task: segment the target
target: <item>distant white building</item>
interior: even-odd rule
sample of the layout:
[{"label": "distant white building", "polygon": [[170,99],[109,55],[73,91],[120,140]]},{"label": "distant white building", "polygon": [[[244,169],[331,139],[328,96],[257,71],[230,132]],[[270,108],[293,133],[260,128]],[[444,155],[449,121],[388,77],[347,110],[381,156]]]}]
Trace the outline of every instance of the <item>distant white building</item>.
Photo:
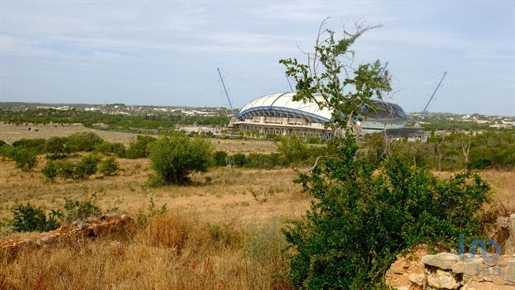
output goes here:
[{"label": "distant white building", "polygon": [[[262,96],[250,102],[243,107],[237,116],[236,120],[232,121],[231,125],[241,130],[252,131],[256,131],[262,134],[274,134],[278,135],[297,134],[302,136],[309,135],[313,135],[325,139],[329,138],[335,133],[325,127],[325,123],[331,120],[332,116],[331,111],[326,108],[321,110],[315,102],[311,102],[293,101],[294,93],[278,93]],[[401,107],[396,104],[380,101],[373,101],[377,107],[377,111],[370,113],[367,118],[362,124],[363,133],[379,132],[390,129],[395,129],[404,127],[407,121],[407,116]],[[365,106],[362,110],[368,110]],[[315,96],[317,98],[323,98]]]}]

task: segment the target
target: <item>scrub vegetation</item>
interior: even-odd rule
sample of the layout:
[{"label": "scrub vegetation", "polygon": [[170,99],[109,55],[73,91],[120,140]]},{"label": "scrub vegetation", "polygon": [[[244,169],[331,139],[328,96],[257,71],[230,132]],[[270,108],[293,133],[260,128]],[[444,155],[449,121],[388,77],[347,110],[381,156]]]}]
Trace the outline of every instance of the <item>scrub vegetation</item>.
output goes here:
[{"label": "scrub vegetation", "polygon": [[[497,215],[514,212],[513,177],[510,164],[514,132],[474,134],[453,133],[443,137],[432,135],[426,143],[388,140],[377,134],[360,137],[359,121],[365,118],[363,105],[373,110],[372,98],[381,98],[390,91],[390,76],[379,61],[352,66],[354,54],[351,48],[355,41],[373,27],[357,24],[355,33],[345,32],[340,39],[333,31],[324,29],[324,21],[315,44],[315,52],[307,54],[307,65],[295,59],[280,60],[289,76],[296,80],[297,100],[310,100],[315,92],[325,100],[318,105],[336,111],[330,127],[341,135],[323,144],[310,144],[298,136],[284,137],[270,136],[273,141],[255,141],[239,136],[234,139],[164,130],[158,135],[134,135],[122,141],[115,132],[88,130],[68,134],[0,142],[0,198],[1,236],[4,241],[38,237],[35,232],[47,231],[85,218],[107,214],[128,214],[138,222],[134,234],[62,241],[56,246],[26,247],[16,252],[0,249],[0,289],[375,289],[386,288],[383,275],[396,255],[419,243],[455,249],[459,233],[470,239],[483,236],[487,227]],[[47,118],[45,122],[69,122],[74,118],[87,118],[80,114],[62,116],[60,112],[28,112],[4,114],[9,126],[21,125],[28,118]],[[132,119],[157,131],[163,119]],[[111,116],[103,121],[124,127]],[[95,113],[89,126],[103,118]],[[453,174],[442,170],[461,170]]]}]

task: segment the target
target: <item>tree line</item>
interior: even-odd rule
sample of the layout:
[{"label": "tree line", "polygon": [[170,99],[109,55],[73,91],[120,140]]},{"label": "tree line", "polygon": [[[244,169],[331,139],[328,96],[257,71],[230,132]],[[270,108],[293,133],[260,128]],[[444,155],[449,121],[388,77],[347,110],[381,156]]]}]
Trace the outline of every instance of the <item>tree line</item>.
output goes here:
[{"label": "tree line", "polygon": [[439,171],[454,171],[466,169],[491,169],[512,170],[515,166],[515,131],[511,130],[504,130],[502,131],[485,131],[480,133],[472,132],[454,132],[444,136],[436,136],[433,130],[426,142],[409,142],[406,140],[390,140],[385,138],[382,134],[378,133],[366,135],[362,141],[362,148],[360,155],[369,162],[378,163],[392,155],[402,155],[406,157],[407,162],[411,165],[426,167]]},{"label": "tree line", "polygon": [[[201,116],[197,115],[189,116],[180,113],[164,112],[158,112],[150,114],[146,113],[126,115],[118,114],[108,114],[98,111],[89,111],[73,109],[67,110],[29,108],[25,110],[13,110],[9,108],[2,108],[0,111],[0,122],[17,125],[30,124],[53,124],[55,125],[79,123],[87,127],[92,127],[110,130],[123,131],[129,131],[133,128],[156,129],[169,129],[173,128],[177,125],[190,125],[213,126],[225,126],[229,123],[229,119],[226,115],[212,116]],[[102,123],[106,127],[94,126]]]}]

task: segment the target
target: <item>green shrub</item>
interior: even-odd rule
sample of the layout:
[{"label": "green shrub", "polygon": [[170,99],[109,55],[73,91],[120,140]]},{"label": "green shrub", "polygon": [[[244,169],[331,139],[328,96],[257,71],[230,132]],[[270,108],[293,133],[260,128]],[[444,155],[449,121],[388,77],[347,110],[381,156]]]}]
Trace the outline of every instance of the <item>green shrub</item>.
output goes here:
[{"label": "green shrub", "polygon": [[74,175],[74,179],[86,179],[97,172],[97,166],[100,161],[100,159],[97,155],[91,154],[88,155],[83,157],[82,157],[80,161],[79,162],[75,164]]},{"label": "green shrub", "polygon": [[19,232],[23,232],[38,231],[40,232],[53,230],[59,227],[60,225],[57,219],[62,214],[58,211],[53,211],[46,217],[44,210],[40,207],[36,207],[28,203],[25,205],[18,205],[14,208],[13,213],[14,216],[10,223],[15,231]]},{"label": "green shrub", "polygon": [[55,179],[58,175],[58,168],[55,163],[56,162],[50,161],[48,161],[44,167],[42,169],[42,173],[48,180],[52,181],[56,180]]},{"label": "green shrub", "polygon": [[295,221],[284,231],[287,241],[296,252],[291,258],[290,281],[297,287],[312,289],[371,289],[380,286],[385,273],[397,254],[420,242],[431,243],[441,242],[452,247],[457,247],[459,234],[463,233],[468,237],[476,237],[481,234],[479,211],[483,203],[489,200],[489,187],[476,175],[468,173],[457,174],[448,180],[439,180],[427,170],[419,167],[410,167],[402,157],[392,157],[383,162],[380,172],[374,163],[355,158],[358,148],[354,138],[346,138],[334,152],[338,150],[342,153],[337,157],[323,158],[310,174],[301,173],[297,181],[313,195],[314,201],[305,221]]},{"label": "green shrub", "polygon": [[155,171],[158,177],[162,179],[165,183],[180,185],[189,182],[189,174],[193,172],[205,172],[212,165],[214,148],[210,141],[198,137],[191,139],[183,133],[176,132],[171,135],[163,137],[153,143],[151,148],[151,152],[149,157],[151,161],[151,166]]},{"label": "green shrub", "polygon": [[119,164],[116,159],[115,157],[109,157],[99,163],[99,172],[104,176],[111,176],[116,174],[119,169]]},{"label": "green shrub", "polygon": [[226,161],[228,154],[224,151],[216,151],[214,154],[214,166],[220,167],[224,167],[227,166],[227,161]]},{"label": "green shrub", "polygon": [[49,157],[52,159],[57,159],[65,157],[67,153],[66,142],[66,138],[58,137],[52,137],[46,141],[45,146],[45,152],[51,154]]},{"label": "green shrub", "polygon": [[246,162],[246,158],[245,154],[241,153],[236,153],[234,154],[228,158],[227,157],[227,161],[228,165],[236,167],[242,167],[244,166]]},{"label": "green shrub", "polygon": [[103,139],[96,134],[92,132],[80,132],[71,135],[67,137],[66,146],[68,152],[91,152],[99,145],[103,142]]},{"label": "green shrub", "polygon": [[36,154],[41,154],[45,153],[45,148],[46,140],[42,138],[31,139],[27,139],[23,138],[21,139],[16,141],[12,143],[12,146],[18,149],[26,149],[31,151],[35,153]]},{"label": "green shrub", "polygon": [[94,204],[92,201],[93,197],[86,200],[81,201],[65,198],[65,203],[63,211],[62,218],[64,223],[69,223],[78,220],[82,220],[91,217],[97,217],[103,214],[101,208]]},{"label": "green shrub", "polygon": [[127,151],[125,147],[122,143],[116,142],[113,143],[105,141],[95,147],[95,152],[97,153],[101,153],[105,155],[109,155],[114,154],[119,158],[124,158],[126,155],[126,151]]},{"label": "green shrub", "polygon": [[34,167],[37,165],[38,161],[36,152],[25,148],[16,148],[13,153],[15,155],[11,158],[13,158],[16,164],[16,167],[21,169],[24,171],[29,171]]},{"label": "green shrub", "polygon": [[13,159],[14,156],[16,151],[16,148],[11,145],[7,145],[9,144],[0,147],[0,154],[4,160],[7,158]]},{"label": "green shrub", "polygon": [[298,136],[293,135],[286,137],[281,137],[279,142],[275,144],[277,145],[279,154],[283,156],[290,165],[294,166],[298,166],[304,163],[310,156],[308,147],[304,141]]},{"label": "green shrub", "polygon": [[245,162],[244,167],[248,168],[261,169],[271,169],[277,166],[281,165],[281,160],[284,161],[278,153],[263,154],[255,153],[249,153],[245,158]]},{"label": "green shrub", "polygon": [[75,179],[75,164],[68,160],[58,160],[53,162],[57,170],[57,176],[62,178],[65,179]]},{"label": "green shrub", "polygon": [[100,162],[100,158],[94,154],[91,154],[84,156],[77,162],[73,162],[69,160],[57,160],[49,163],[45,166],[43,174],[52,181],[52,177],[55,173],[54,179],[58,177],[65,179],[70,179],[77,180],[86,179],[97,172],[98,163]]},{"label": "green shrub", "polygon": [[147,158],[150,154],[151,150],[150,148],[152,143],[156,141],[156,138],[150,136],[138,135],[136,140],[131,142],[126,152],[126,157],[130,159]]}]

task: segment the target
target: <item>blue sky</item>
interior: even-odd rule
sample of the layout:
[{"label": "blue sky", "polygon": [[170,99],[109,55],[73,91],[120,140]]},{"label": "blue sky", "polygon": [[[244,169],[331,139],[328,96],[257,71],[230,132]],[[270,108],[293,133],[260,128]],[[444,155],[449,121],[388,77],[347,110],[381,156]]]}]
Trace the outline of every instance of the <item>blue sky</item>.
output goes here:
[{"label": "blue sky", "polygon": [[326,27],[335,31],[352,30],[354,21],[363,21],[370,25],[382,24],[381,28],[371,30],[360,38],[353,48],[356,52],[356,63],[380,60],[388,63],[388,69],[393,76],[393,91],[388,98],[410,112],[422,110],[444,72],[448,73],[428,110],[434,112],[474,113],[515,116],[515,1],[229,1],[46,1],[0,0],[0,102],[17,101],[55,103],[82,103],[99,104],[120,102],[130,105],[147,105],[228,107],[216,69],[220,67],[233,105],[240,108],[250,101],[265,94],[289,90],[284,68],[278,61],[284,58],[295,58],[305,63],[306,57],[300,50],[311,52],[321,22],[329,16]]}]

